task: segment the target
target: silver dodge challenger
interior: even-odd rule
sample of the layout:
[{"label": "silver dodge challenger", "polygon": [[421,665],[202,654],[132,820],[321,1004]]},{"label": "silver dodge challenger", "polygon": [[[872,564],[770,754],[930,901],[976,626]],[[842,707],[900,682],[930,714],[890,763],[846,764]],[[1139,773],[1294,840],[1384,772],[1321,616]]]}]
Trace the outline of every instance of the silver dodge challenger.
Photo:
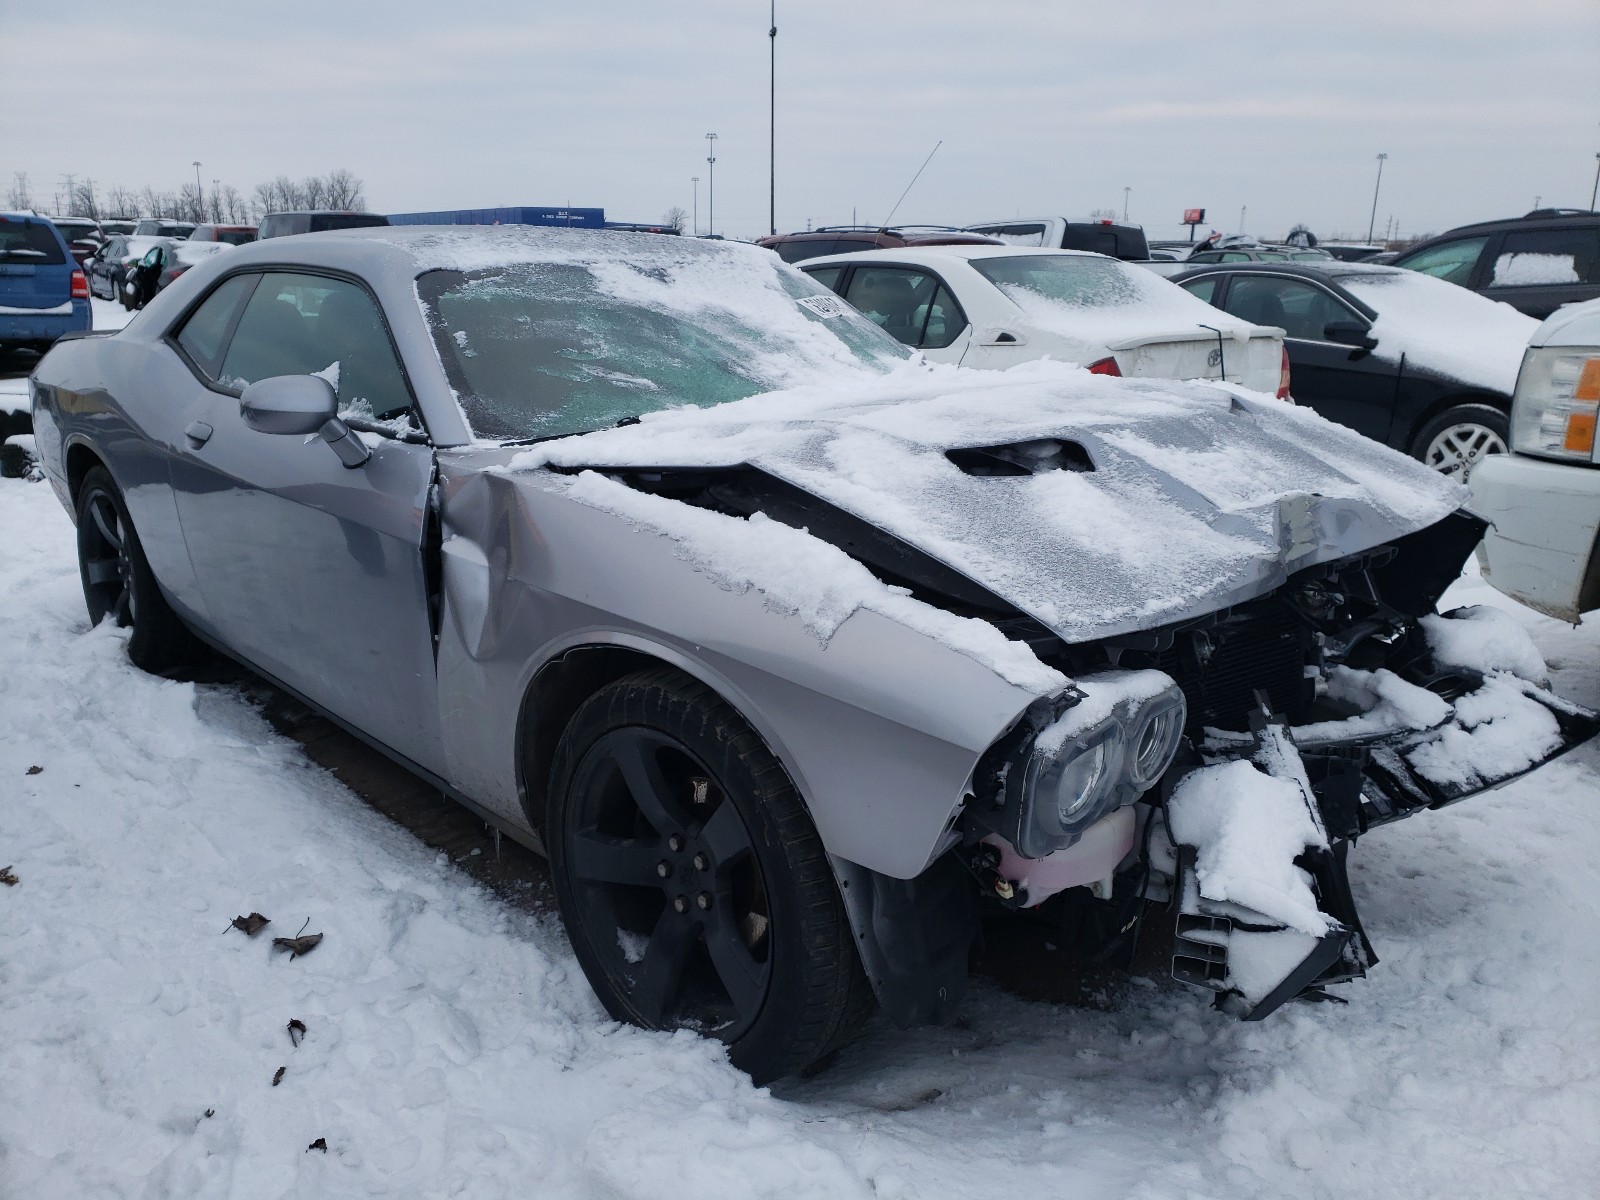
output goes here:
[{"label": "silver dodge challenger", "polygon": [[925,363],[809,279],[758,248],[646,235],[527,229],[381,228],[270,239],[196,266],[118,332],[63,340],[31,378],[37,447],[48,478],[73,517],[88,615],[123,626],[136,665],[169,671],[208,645],[275,682],[548,858],[567,933],[595,992],[617,1020],[714,1036],[759,1081],[803,1070],[843,1042],[876,1005],[902,1026],[957,1013],[981,919],[1048,922],[1057,944],[1100,962],[1127,962],[1147,920],[1169,921],[1172,973],[1247,1020],[1361,975],[1376,961],[1346,881],[1347,848],[1377,826],[1453,803],[1536,767],[1596,732],[1595,715],[1555,696],[1521,627],[1491,609],[1435,610],[1484,530],[1456,484],[1307,410],[1229,386],[1111,379],[1048,360],[996,375]]}]

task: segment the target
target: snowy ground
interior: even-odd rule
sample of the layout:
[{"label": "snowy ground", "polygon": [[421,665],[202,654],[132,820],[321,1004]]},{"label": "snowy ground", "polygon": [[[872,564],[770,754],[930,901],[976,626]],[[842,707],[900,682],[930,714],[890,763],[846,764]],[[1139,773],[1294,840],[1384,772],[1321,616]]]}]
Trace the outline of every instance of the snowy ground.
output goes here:
[{"label": "snowy ground", "polygon": [[[1029,1002],[980,984],[959,1028],[898,1032],[878,1021],[821,1076],[760,1091],[729,1067],[716,1044],[616,1027],[594,1001],[555,921],[508,906],[371,809],[278,735],[235,688],[163,682],[130,669],[117,632],[86,629],[69,522],[47,485],[0,480],[0,849],[18,882],[0,893],[0,1197],[590,1197],[599,1198],[938,1197],[1591,1197],[1600,1171],[1600,778],[1591,746],[1500,791],[1377,833],[1352,853],[1356,897],[1383,961],[1369,980],[1341,989],[1349,1005],[1294,1006],[1255,1026],[1212,1014],[1197,993],[1146,986],[1108,1013]],[[1527,620],[1564,695],[1600,706],[1600,634],[1534,617],[1466,578],[1451,599],[1499,604]],[[271,951],[269,937],[294,935],[306,919],[324,942],[298,961]],[[256,940],[227,929],[231,918],[257,910],[273,922]],[[292,1017],[308,1030],[297,1048],[285,1028]]]}]

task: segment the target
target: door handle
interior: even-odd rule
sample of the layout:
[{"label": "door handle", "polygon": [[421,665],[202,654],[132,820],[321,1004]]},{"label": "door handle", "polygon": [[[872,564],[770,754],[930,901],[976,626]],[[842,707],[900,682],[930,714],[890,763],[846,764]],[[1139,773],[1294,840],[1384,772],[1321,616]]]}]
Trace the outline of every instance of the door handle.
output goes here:
[{"label": "door handle", "polygon": [[200,449],[212,435],[213,431],[212,426],[202,421],[193,421],[185,430],[184,433],[192,448]]}]

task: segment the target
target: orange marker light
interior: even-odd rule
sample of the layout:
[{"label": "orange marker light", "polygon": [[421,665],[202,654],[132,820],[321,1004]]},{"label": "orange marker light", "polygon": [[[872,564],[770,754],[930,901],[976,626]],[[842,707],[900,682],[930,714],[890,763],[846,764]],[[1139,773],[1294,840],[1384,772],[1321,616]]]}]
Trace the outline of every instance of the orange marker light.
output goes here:
[{"label": "orange marker light", "polygon": [[1578,380],[1574,394],[1574,399],[1582,401],[1600,401],[1600,358],[1591,358],[1585,361]]}]

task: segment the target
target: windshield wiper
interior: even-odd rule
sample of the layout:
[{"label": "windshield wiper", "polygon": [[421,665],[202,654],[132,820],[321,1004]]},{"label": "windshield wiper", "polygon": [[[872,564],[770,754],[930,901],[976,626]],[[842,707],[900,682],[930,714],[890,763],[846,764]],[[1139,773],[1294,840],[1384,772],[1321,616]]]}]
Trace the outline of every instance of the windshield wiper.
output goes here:
[{"label": "windshield wiper", "polygon": [[532,445],[547,441],[570,437],[583,436],[587,434],[604,430],[639,424],[641,418],[637,415],[629,415],[618,419],[613,425],[577,431],[503,440],[498,444],[502,447],[511,447]]},{"label": "windshield wiper", "polygon": [[49,256],[43,251],[31,248],[21,247],[6,250],[0,253],[5,257],[22,257],[38,259],[44,259]]}]

